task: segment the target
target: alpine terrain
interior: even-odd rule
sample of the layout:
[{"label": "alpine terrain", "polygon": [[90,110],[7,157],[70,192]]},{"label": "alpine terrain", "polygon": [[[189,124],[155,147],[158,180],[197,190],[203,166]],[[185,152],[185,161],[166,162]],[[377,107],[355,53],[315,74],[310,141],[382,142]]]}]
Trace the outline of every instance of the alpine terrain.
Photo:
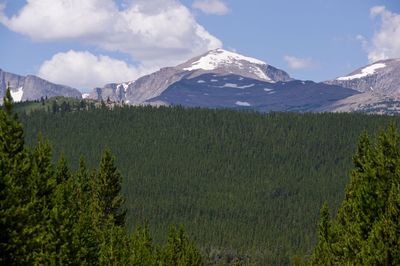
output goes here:
[{"label": "alpine terrain", "polygon": [[400,59],[390,59],[386,60],[382,60],[358,69],[355,71],[345,76],[339,77],[334,80],[326,81],[326,84],[342,86],[343,87],[354,89],[362,93],[341,100],[326,108],[327,111],[353,112],[353,111],[373,113],[383,113],[388,114],[399,113],[400,109]]},{"label": "alpine terrain", "polygon": [[357,91],[332,84],[318,83],[311,81],[301,81],[291,78],[286,72],[259,60],[221,49],[216,49],[194,58],[178,66],[165,68],[131,82],[118,84],[109,84],[102,88],[96,88],[88,97],[93,99],[104,100],[108,99],[129,104],[178,105],[194,107],[221,108],[247,108],[262,111],[314,111],[330,105],[334,102],[360,93]]},{"label": "alpine terrain", "polygon": [[1,98],[0,102],[2,102],[8,82],[10,83],[12,99],[16,102],[31,100],[36,100],[41,98],[58,96],[62,96],[76,98],[81,98],[81,93],[76,89],[66,86],[56,84],[52,83],[33,75],[23,76],[18,75],[3,71],[4,70],[0,69],[0,94]]}]

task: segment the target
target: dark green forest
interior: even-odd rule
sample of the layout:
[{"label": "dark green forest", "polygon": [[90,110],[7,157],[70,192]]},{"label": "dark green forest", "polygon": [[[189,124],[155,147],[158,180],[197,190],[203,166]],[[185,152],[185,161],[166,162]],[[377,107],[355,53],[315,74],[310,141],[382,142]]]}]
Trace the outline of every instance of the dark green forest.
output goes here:
[{"label": "dark green forest", "polygon": [[170,224],[183,225],[200,248],[206,262],[228,264],[237,261],[262,265],[288,265],[293,257],[308,258],[317,242],[317,230],[319,211],[324,202],[329,203],[331,216],[335,213],[343,199],[358,138],[364,131],[373,134],[393,123],[399,124],[399,118],[395,117],[355,114],[320,114],[270,113],[266,114],[225,110],[187,109],[180,107],[115,107],[111,108],[89,108],[85,111],[31,111],[28,115],[21,109],[20,118],[24,126],[26,143],[33,148],[40,132],[49,139],[54,151],[54,161],[63,153],[70,167],[76,171],[80,155],[84,157],[89,169],[96,167],[105,148],[109,148],[116,157],[115,163],[123,176],[122,193],[125,198],[126,218],[130,231],[147,222],[155,242],[164,243]]},{"label": "dark green forest", "polygon": [[136,227],[134,233],[128,233],[126,225],[126,210],[124,206],[125,199],[121,194],[121,185],[122,177],[115,164],[115,159],[107,149],[104,151],[97,169],[88,170],[83,159],[80,159],[78,170],[71,172],[62,155],[57,164],[52,161],[52,150],[47,140],[40,136],[32,148],[26,147],[24,141],[24,131],[14,111],[10,89],[8,88],[0,112],[0,265],[164,265],[169,266],[182,265],[203,265],[201,254],[182,227],[171,227],[165,244],[160,245],[153,242],[147,225]]}]

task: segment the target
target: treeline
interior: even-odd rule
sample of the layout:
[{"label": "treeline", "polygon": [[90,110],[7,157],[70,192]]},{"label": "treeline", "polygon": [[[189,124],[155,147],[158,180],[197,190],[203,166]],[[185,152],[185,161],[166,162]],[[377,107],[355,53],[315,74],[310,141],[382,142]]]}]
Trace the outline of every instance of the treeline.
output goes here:
[{"label": "treeline", "polygon": [[126,199],[127,219],[128,226],[132,231],[138,225],[148,222],[156,243],[164,243],[169,224],[184,224],[200,247],[207,261],[228,264],[235,261],[252,262],[262,265],[288,265],[292,256],[310,254],[316,242],[316,231],[320,208],[326,200],[334,213],[344,197],[344,190],[359,135],[364,131],[373,133],[393,122],[400,122],[398,117],[352,114],[314,114],[274,113],[265,114],[227,110],[187,109],[179,107],[127,107],[101,108],[86,111],[61,114],[57,113],[36,112],[21,116],[26,132],[27,143],[32,146],[40,132],[52,141],[56,155],[64,153],[69,162],[77,162],[76,153],[85,156],[88,166],[94,168],[99,160],[102,149],[109,146],[116,156],[116,164],[125,178],[122,184],[122,192]]},{"label": "treeline", "polygon": [[63,114],[69,112],[81,111],[93,109],[100,107],[102,104],[92,100],[86,100],[73,98],[69,98],[61,96],[49,98],[41,98],[40,100],[26,101],[16,104],[14,108],[16,113],[30,113],[36,111],[45,111],[51,113],[59,113]]},{"label": "treeline", "polygon": [[4,107],[0,112],[0,265],[202,265],[202,259],[199,252],[182,228],[171,227],[165,244],[161,246],[152,241],[148,226],[136,226],[132,234],[128,233],[126,226],[126,211],[124,205],[124,199],[120,193],[122,178],[114,163],[114,159],[108,150],[104,151],[98,168],[91,171],[87,170],[84,160],[80,160],[79,166],[76,171],[71,171],[62,155],[57,164],[53,163],[51,146],[41,136],[33,148],[27,148],[24,143],[24,131],[13,111],[12,98],[8,89],[4,101]]}]

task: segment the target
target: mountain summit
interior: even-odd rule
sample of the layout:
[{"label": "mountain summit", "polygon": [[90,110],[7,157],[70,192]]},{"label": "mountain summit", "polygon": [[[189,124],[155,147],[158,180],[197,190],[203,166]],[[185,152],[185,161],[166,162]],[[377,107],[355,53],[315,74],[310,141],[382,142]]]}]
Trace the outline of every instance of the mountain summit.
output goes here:
[{"label": "mountain summit", "polygon": [[103,88],[96,88],[88,97],[98,99],[110,99],[116,101],[123,101],[130,104],[141,104],[161,95],[168,87],[184,78],[190,79],[202,75],[211,73],[219,76],[228,75],[235,75],[267,82],[289,81],[293,79],[284,71],[271,66],[260,60],[221,49],[215,49],[177,66],[163,68],[156,72],[149,75],[144,76],[133,82],[117,84],[108,84]]},{"label": "mountain summit", "polygon": [[222,49],[215,49],[217,50],[212,50],[200,56],[196,57],[181,65],[176,67],[185,71],[198,72],[195,74],[213,73],[222,74],[234,74],[246,77],[270,82],[285,81],[292,80],[288,74],[282,70],[275,68],[260,60],[242,55]]},{"label": "mountain summit", "polygon": [[331,111],[350,112],[355,111],[373,113],[380,113],[391,114],[400,112],[400,59],[385,59],[366,66],[362,67],[347,75],[331,80],[324,82],[327,84],[336,85],[356,90],[362,93],[339,101],[332,104],[326,111]]},{"label": "mountain summit", "polygon": [[388,95],[398,95],[400,91],[400,59],[390,59],[386,60],[382,60],[366,66],[360,68],[349,74],[345,76],[339,77],[334,80],[328,81],[325,83],[331,84],[338,85],[349,88],[355,89],[361,92],[368,92],[372,91],[377,92]]}]

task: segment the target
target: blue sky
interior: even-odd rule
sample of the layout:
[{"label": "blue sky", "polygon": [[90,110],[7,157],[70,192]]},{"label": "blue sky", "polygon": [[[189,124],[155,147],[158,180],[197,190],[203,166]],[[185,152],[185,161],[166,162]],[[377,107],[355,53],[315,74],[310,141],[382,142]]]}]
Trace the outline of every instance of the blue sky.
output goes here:
[{"label": "blue sky", "polygon": [[400,0],[275,0],[137,0],[32,0],[28,3],[23,0],[1,0],[3,13],[0,18],[0,69],[19,74],[35,74],[54,82],[68,85],[85,90],[111,82],[119,82],[131,80],[162,67],[174,65],[206,51],[221,46],[226,49],[257,58],[286,71],[292,76],[299,79],[321,81],[346,74],[357,68],[375,60],[400,56]]}]

